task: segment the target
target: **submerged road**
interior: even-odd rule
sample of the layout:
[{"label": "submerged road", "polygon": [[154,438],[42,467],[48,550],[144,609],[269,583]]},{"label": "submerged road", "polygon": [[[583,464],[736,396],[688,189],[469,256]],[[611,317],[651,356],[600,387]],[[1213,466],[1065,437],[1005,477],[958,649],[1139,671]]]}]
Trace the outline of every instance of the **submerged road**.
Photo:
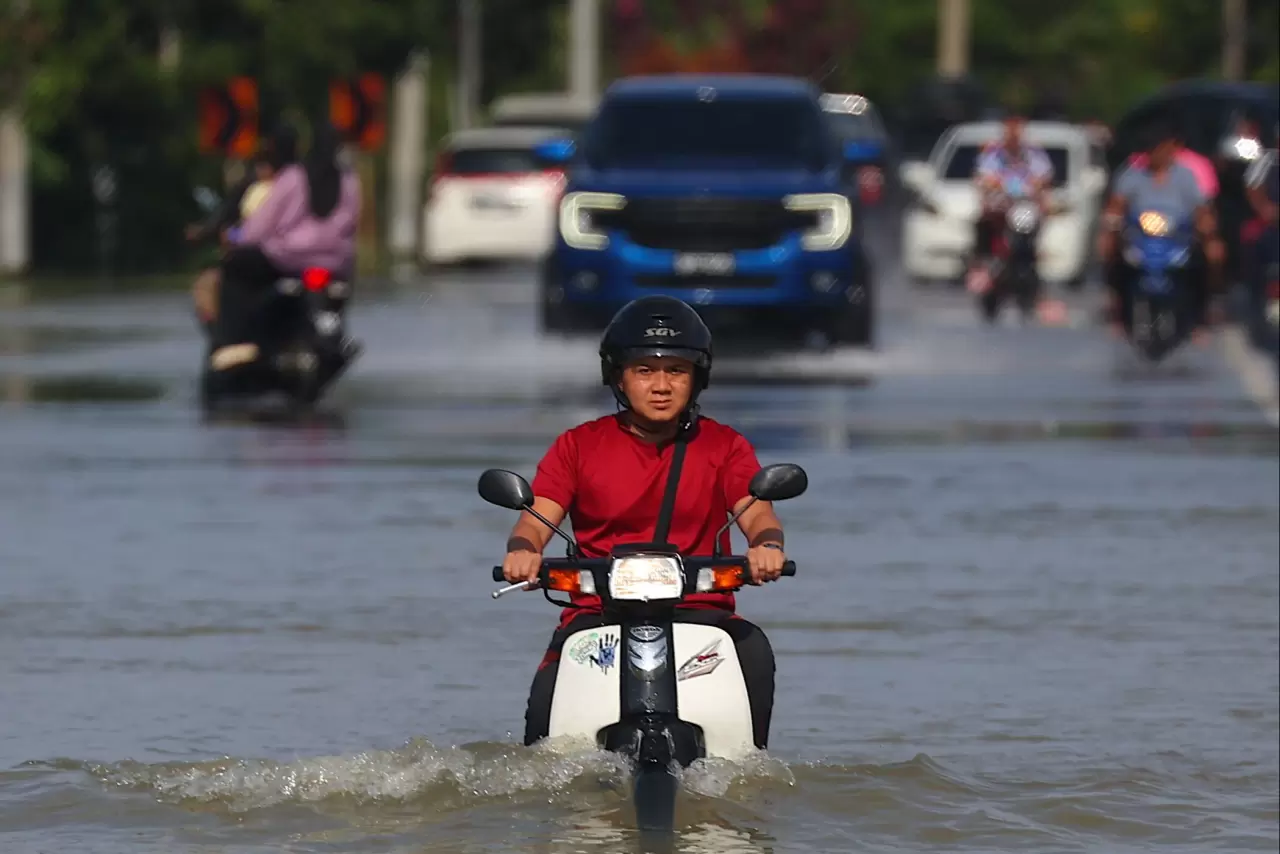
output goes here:
[{"label": "submerged road", "polygon": [[[627,797],[607,785],[620,771],[606,756],[553,756],[518,747],[527,683],[557,615],[538,595],[487,597],[511,514],[480,502],[474,479],[490,465],[531,471],[556,432],[610,409],[591,341],[544,341],[536,334],[530,271],[518,268],[446,274],[361,295],[350,321],[368,349],[317,419],[201,422],[194,403],[198,344],[184,296],[104,291],[49,302],[9,296],[0,313],[0,848],[8,852],[597,852],[631,851]],[[677,852],[1083,851],[1274,851],[1279,841],[1280,443],[1228,339],[1146,369],[1088,320],[1093,296],[1072,297],[1073,326],[984,328],[963,294],[885,285],[879,350],[719,359],[703,409],[748,434],[764,462],[797,461],[810,472],[810,492],[779,507],[799,576],[739,595],[740,611],[766,628],[778,654],[778,690],[770,752],[741,766],[705,765],[688,773]]]}]

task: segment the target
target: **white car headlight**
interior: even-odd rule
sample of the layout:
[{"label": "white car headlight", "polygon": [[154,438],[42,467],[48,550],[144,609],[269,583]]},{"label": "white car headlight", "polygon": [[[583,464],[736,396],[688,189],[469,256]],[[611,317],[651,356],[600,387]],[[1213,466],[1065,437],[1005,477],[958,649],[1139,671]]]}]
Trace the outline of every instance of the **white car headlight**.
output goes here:
[{"label": "white car headlight", "polygon": [[680,599],[684,591],[684,576],[682,563],[678,556],[641,554],[617,558],[612,561],[609,585],[611,598],[618,600],[647,601]]},{"label": "white car headlight", "polygon": [[559,226],[561,234],[569,246],[576,249],[604,250],[608,245],[608,237],[604,232],[595,228],[592,218],[592,212],[611,211],[621,210],[626,204],[626,198],[618,194],[594,192],[573,192],[565,195],[560,202],[559,215]]},{"label": "white car headlight", "polygon": [[841,248],[852,234],[852,210],[848,198],[840,194],[828,193],[788,195],[783,200],[787,210],[797,212],[817,212],[819,221],[813,228],[807,229],[802,236],[802,247],[808,251],[829,251]]}]

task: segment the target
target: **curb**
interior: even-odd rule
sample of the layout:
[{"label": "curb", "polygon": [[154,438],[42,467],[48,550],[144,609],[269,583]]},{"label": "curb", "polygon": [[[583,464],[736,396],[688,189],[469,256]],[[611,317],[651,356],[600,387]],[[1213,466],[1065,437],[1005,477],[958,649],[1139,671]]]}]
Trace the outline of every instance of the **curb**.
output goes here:
[{"label": "curb", "polygon": [[1226,361],[1239,377],[1245,390],[1262,411],[1270,426],[1280,428],[1280,382],[1273,356],[1265,355],[1252,346],[1247,331],[1234,324],[1224,326],[1220,331],[1220,348]]}]

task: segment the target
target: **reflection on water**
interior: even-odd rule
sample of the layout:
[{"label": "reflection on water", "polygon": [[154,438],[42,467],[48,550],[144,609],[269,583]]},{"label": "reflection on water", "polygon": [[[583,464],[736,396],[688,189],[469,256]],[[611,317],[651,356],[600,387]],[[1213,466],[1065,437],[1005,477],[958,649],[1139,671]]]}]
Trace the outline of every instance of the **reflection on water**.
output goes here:
[{"label": "reflection on water", "polygon": [[85,403],[89,404],[146,402],[160,399],[166,395],[167,389],[166,384],[150,379],[136,379],[102,376],[45,376],[28,379],[24,384],[27,390],[25,401],[42,403]]}]

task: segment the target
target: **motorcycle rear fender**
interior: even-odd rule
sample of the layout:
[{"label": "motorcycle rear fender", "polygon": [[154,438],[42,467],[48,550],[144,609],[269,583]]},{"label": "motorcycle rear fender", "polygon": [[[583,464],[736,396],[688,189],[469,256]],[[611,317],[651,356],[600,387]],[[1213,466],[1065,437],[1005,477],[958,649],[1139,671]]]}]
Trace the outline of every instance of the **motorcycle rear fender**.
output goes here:
[{"label": "motorcycle rear fender", "polygon": [[[714,626],[676,622],[672,627],[678,718],[703,730],[706,755],[736,760],[748,754],[754,747],[750,705],[734,643],[727,633]],[[622,641],[622,628],[617,624],[585,629],[571,635],[563,646],[552,700],[549,737],[566,736],[598,744],[603,730],[621,721],[622,671],[627,668]]]}]

